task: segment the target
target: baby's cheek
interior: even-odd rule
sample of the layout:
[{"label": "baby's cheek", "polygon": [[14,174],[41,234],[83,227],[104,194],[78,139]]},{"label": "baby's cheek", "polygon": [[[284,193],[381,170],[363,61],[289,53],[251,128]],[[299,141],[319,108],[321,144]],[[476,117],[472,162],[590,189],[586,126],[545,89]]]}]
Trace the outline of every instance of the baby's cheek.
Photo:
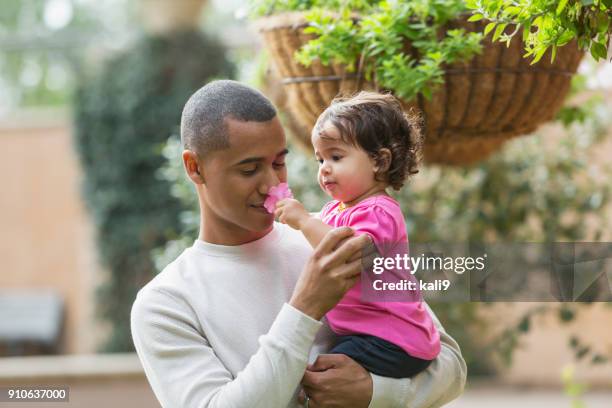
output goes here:
[{"label": "baby's cheek", "polygon": [[317,178],[318,183],[321,189],[325,191],[324,185],[323,184],[321,175],[319,174]]}]

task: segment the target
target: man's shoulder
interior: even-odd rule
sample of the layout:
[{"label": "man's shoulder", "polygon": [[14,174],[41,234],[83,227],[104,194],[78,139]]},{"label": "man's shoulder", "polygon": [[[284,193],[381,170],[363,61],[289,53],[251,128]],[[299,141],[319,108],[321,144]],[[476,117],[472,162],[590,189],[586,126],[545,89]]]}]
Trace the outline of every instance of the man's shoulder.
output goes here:
[{"label": "man's shoulder", "polygon": [[159,273],[155,277],[139,290],[137,297],[166,296],[173,297],[177,299],[183,298],[186,285],[185,276],[190,274],[190,264],[193,264],[193,259],[194,255],[190,246],[184,250],[175,260],[171,262]]}]

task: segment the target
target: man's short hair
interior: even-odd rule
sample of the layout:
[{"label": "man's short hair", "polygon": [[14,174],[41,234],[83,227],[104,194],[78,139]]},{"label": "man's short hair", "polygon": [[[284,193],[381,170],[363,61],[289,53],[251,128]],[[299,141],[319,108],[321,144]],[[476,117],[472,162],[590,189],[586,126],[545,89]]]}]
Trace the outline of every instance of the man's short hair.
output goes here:
[{"label": "man's short hair", "polygon": [[227,80],[218,80],[209,83],[201,88],[190,97],[183,110],[181,121],[181,140],[184,148],[193,151],[201,157],[212,151],[229,148],[229,136],[227,132],[226,118],[241,121],[267,122],[276,116],[276,110],[270,100],[257,90],[235,81]]}]

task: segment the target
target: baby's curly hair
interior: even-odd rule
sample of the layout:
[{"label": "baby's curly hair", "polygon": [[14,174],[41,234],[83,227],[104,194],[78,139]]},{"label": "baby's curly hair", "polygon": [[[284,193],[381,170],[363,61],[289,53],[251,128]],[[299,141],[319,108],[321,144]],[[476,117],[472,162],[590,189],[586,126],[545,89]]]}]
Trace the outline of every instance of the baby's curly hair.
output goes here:
[{"label": "baby's curly hair", "polygon": [[390,94],[363,91],[349,97],[336,97],[327,109],[320,115],[312,133],[320,133],[328,122],[338,129],[343,141],[361,148],[378,162],[384,160],[379,153],[380,149],[387,148],[391,153],[391,161],[386,171],[375,174],[377,180],[386,182],[395,190],[400,190],[408,176],[418,173],[418,165],[420,161],[423,142],[422,121],[418,115],[405,113],[399,101]]}]

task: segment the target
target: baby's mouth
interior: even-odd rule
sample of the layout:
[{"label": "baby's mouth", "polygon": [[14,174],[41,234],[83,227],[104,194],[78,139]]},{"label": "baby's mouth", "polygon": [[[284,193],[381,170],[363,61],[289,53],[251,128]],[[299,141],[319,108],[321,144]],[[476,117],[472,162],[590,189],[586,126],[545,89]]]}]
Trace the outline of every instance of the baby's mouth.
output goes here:
[{"label": "baby's mouth", "polygon": [[337,184],[336,182],[328,181],[324,181],[323,183],[325,188],[329,188]]}]

